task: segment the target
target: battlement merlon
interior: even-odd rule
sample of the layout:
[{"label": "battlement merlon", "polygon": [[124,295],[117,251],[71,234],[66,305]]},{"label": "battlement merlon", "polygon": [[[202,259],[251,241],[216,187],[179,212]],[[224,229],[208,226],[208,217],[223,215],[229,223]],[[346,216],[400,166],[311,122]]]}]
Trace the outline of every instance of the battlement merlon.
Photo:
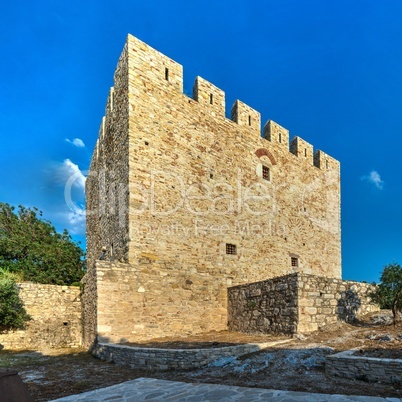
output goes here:
[{"label": "battlement merlon", "polygon": [[211,111],[211,115],[215,117],[222,116],[220,117],[225,118],[225,92],[214,85],[210,82],[198,76],[197,75],[193,88],[193,99],[201,105],[205,106]]},{"label": "battlement merlon", "polygon": [[238,124],[242,126],[246,126],[251,129],[257,131],[259,134],[261,131],[261,116],[259,112],[239,100],[236,100],[233,105],[231,111],[231,120]]},{"label": "battlement merlon", "polygon": [[106,104],[105,116],[107,116],[113,111],[114,103],[114,87],[111,87],[109,91],[109,92]]},{"label": "battlement merlon", "polygon": [[96,141],[91,160],[90,165],[90,171],[96,171],[96,167],[98,164],[98,160],[102,150],[101,148],[103,144],[105,129],[105,116],[103,116],[102,119],[99,129],[98,134],[98,138]]},{"label": "battlement merlon", "polygon": [[289,131],[272,120],[268,120],[264,127],[263,134],[263,138],[273,143],[277,144],[281,144],[287,149],[289,149]]},{"label": "battlement merlon", "polygon": [[320,150],[313,152],[313,146],[306,141],[301,138],[296,136],[292,140],[290,144],[289,151],[302,160],[304,159],[309,164],[313,165],[318,168],[322,170],[335,170],[339,171],[341,163],[327,154]]},{"label": "battlement merlon", "polygon": [[178,63],[140,40],[129,34],[127,38],[126,44],[128,51],[128,65],[129,75],[142,76],[150,80],[164,84],[166,89],[172,89],[180,93],[183,93],[183,67]]},{"label": "battlement merlon", "polygon": [[309,143],[301,138],[297,136],[295,137],[294,137],[290,143],[289,147],[289,151],[301,159],[304,159],[310,163],[313,164],[313,146]]},{"label": "battlement merlon", "polygon": [[340,164],[339,161],[330,156],[324,152],[320,150],[316,150],[314,154],[314,166],[322,170],[335,170],[339,172],[340,168]]}]

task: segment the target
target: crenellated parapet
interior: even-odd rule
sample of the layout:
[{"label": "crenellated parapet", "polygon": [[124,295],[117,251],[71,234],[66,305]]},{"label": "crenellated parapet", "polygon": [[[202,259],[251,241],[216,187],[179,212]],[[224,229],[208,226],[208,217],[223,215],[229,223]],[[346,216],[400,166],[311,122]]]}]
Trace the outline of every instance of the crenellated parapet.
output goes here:
[{"label": "crenellated parapet", "polygon": [[[339,162],[322,151],[315,151],[310,143],[297,136],[290,141],[288,130],[272,120],[268,120],[261,131],[261,116],[259,112],[240,100],[235,100],[230,112],[230,119],[226,118],[226,109],[225,92],[207,80],[198,76],[195,80],[192,93],[193,105],[198,106],[203,115],[216,119],[234,122],[244,129],[261,137],[280,149],[286,150],[297,157],[299,161],[323,170],[339,169]],[[161,94],[160,91],[165,91],[170,94],[170,98],[178,96],[178,106],[183,97],[188,98],[183,92],[183,66],[131,35],[129,35],[119,64],[128,63],[128,80],[134,80],[136,83],[135,87],[129,87],[132,92],[129,96],[150,96],[153,103],[156,98],[151,95],[153,85],[158,91],[158,98]],[[106,107],[106,117],[112,114],[116,101],[114,87],[110,87]],[[101,142],[105,138],[107,129],[104,118],[102,122],[99,138]],[[99,155],[100,143],[96,148]],[[115,74],[115,83],[118,78]],[[122,60],[124,54],[126,59]]]},{"label": "crenellated parapet", "polygon": [[314,166],[322,170],[338,170],[339,172],[340,166],[340,162],[335,159],[324,152],[320,150],[317,150],[314,154]]}]

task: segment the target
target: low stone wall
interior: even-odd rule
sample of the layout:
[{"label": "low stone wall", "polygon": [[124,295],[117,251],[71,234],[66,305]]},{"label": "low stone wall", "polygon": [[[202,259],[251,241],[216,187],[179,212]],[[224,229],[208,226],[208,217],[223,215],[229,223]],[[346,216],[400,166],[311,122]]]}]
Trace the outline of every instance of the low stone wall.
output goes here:
[{"label": "low stone wall", "polygon": [[347,322],[352,322],[357,318],[370,312],[379,311],[379,306],[372,303],[368,295],[374,288],[372,285],[353,281],[345,281],[338,279],[322,277],[310,275],[298,274],[298,299],[299,315],[298,332],[309,332],[322,328],[339,320]]},{"label": "low stone wall", "polygon": [[220,359],[225,358],[236,357],[258,351],[271,345],[272,343],[250,344],[246,344],[216,348],[192,349],[165,349],[132,347],[123,345],[98,343],[92,353],[100,359],[105,361],[112,362],[118,365],[148,370],[193,369],[205,366]]},{"label": "low stone wall", "polygon": [[326,326],[339,320],[350,321],[366,313],[379,310],[378,305],[372,304],[368,294],[373,286],[368,284],[297,273],[254,283],[228,288],[228,325],[230,330],[251,333],[277,333],[292,334],[298,332],[310,332]]},{"label": "low stone wall", "polygon": [[289,275],[264,281],[228,288],[228,324],[229,330],[248,333],[278,333],[291,334],[297,332],[298,316],[298,304],[297,300],[298,290],[298,282],[296,273]]},{"label": "low stone wall", "polygon": [[0,344],[7,349],[38,349],[72,347],[79,347],[81,344],[81,310],[80,289],[77,287],[48,285],[32,283],[18,283],[20,290],[20,296],[25,306],[26,311],[33,318],[28,322],[25,330],[10,331],[0,334]]},{"label": "low stone wall", "polygon": [[373,382],[380,382],[392,384],[402,384],[402,359],[387,359],[358,356],[353,355],[357,350],[349,350],[332,355],[327,357],[326,360],[325,370],[327,375],[361,380]]}]

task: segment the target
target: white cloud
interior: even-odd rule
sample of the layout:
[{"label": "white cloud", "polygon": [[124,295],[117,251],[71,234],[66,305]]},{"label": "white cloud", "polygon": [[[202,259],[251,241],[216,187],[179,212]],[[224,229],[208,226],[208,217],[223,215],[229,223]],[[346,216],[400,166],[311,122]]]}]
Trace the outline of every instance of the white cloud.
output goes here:
[{"label": "white cloud", "polygon": [[61,162],[52,162],[45,171],[47,177],[47,181],[45,189],[46,193],[46,207],[44,208],[49,218],[54,224],[58,230],[67,229],[72,235],[85,235],[85,222],[86,218],[85,201],[85,183],[86,181],[85,172],[81,170],[79,166],[70,159],[66,159]]},{"label": "white cloud", "polygon": [[85,235],[86,214],[86,210],[83,208],[76,205],[76,207],[72,210],[70,210],[67,214],[67,218],[69,226],[69,230],[72,234],[79,235]]},{"label": "white cloud", "polygon": [[85,146],[84,142],[80,139],[79,138],[75,138],[72,140],[71,140],[67,138],[66,139],[65,141],[72,144],[73,145],[79,148],[81,148],[85,147]]},{"label": "white cloud", "polygon": [[86,177],[77,164],[73,163],[70,159],[65,159],[59,169],[59,173],[60,177],[63,181],[64,187],[64,199],[68,209],[66,212],[65,218],[67,221],[69,231],[73,234],[81,235],[85,233],[86,212],[84,207],[80,203],[85,199],[85,185]]},{"label": "white cloud", "polygon": [[80,170],[78,165],[74,163],[69,159],[65,159],[59,169],[59,177],[63,182],[65,184],[65,188],[69,187],[71,188],[73,187],[84,190],[85,188],[85,184],[86,178],[82,171]]},{"label": "white cloud", "polygon": [[374,171],[371,171],[369,175],[365,176],[364,175],[361,179],[369,182],[373,184],[379,189],[383,189],[384,184],[385,184],[380,175],[377,171],[373,170]]},{"label": "white cloud", "polygon": [[70,234],[82,236],[85,235],[86,221],[86,211],[84,205],[75,203],[72,209],[66,206],[54,206],[56,210],[50,214],[52,220],[60,231],[64,228],[68,230]]}]

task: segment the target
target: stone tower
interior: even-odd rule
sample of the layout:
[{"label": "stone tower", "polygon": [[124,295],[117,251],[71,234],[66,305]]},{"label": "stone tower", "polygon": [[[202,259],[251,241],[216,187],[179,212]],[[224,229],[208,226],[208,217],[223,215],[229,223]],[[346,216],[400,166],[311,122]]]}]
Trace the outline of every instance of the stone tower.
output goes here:
[{"label": "stone tower", "polygon": [[289,131],[272,121],[268,121],[261,132],[260,113],[237,99],[232,106],[230,118],[226,117],[225,92],[199,76],[195,79],[192,98],[183,93],[183,75],[182,66],[129,34],[117,66],[93,156],[87,181],[87,244],[88,272],[85,279],[84,310],[84,336],[87,346],[97,338],[113,342],[138,340],[161,336],[224,329],[227,324],[227,287],[259,281],[296,272],[336,278],[341,278],[340,199],[340,163],[322,151],[313,152],[313,146],[297,136],[289,142]]}]

